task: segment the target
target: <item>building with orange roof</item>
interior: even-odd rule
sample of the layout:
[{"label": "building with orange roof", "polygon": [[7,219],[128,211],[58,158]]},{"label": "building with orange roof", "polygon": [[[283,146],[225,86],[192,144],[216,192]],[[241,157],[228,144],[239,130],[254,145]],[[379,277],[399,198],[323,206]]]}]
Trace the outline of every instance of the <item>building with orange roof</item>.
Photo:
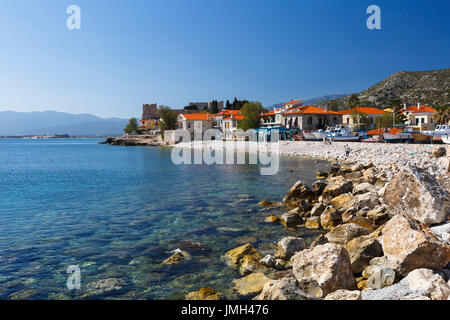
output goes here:
[{"label": "building with orange roof", "polygon": [[[357,107],[342,111],[338,111],[337,113],[342,115],[343,119],[343,123],[351,127],[358,127],[358,129],[365,129],[367,130],[375,128],[376,118],[384,115],[385,113],[384,111],[376,108],[368,107]],[[369,119],[369,128],[359,128],[358,121],[354,122],[355,116],[357,120],[357,114],[367,116]]]},{"label": "building with orange roof", "polygon": [[191,136],[195,138],[194,135],[194,130],[196,134],[203,134],[207,130],[213,128],[213,121],[214,117],[208,113],[183,113],[178,116],[177,121],[177,129],[185,130],[189,132]]},{"label": "building with orange roof", "polygon": [[412,126],[420,127],[419,128],[420,131],[427,130],[434,130],[435,124],[433,120],[433,116],[436,112],[436,110],[430,106],[418,104],[417,106],[412,106],[408,108],[404,111],[406,116],[408,119],[406,124]]},{"label": "building with orange roof", "polygon": [[311,130],[323,129],[330,125],[335,125],[342,122],[342,115],[338,113],[314,106],[309,105],[305,106],[301,105],[301,100],[295,100],[285,104],[285,108],[276,109],[262,115],[262,126],[267,127],[283,127],[288,129]]},{"label": "building with orange roof", "polygon": [[271,127],[278,127],[282,126],[282,120],[283,114],[289,111],[302,106],[302,99],[298,99],[296,100],[292,100],[288,102],[283,104],[280,108],[275,108],[272,110],[268,112],[261,115],[262,122],[261,120],[261,122],[262,126],[270,128]]}]

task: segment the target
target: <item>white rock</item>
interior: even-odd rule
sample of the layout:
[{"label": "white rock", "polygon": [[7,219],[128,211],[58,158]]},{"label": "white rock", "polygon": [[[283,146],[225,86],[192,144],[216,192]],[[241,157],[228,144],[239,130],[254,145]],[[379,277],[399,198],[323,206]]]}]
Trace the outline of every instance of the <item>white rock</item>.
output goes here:
[{"label": "white rock", "polygon": [[410,289],[420,291],[418,290],[423,290],[429,292],[432,300],[447,300],[450,294],[450,287],[444,280],[440,275],[436,274],[430,269],[416,269],[408,274],[406,278],[409,283]]}]

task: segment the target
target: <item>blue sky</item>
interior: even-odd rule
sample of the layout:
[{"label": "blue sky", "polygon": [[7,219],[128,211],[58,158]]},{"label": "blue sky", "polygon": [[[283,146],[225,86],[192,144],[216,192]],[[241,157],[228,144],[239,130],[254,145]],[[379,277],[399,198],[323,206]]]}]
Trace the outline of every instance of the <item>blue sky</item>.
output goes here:
[{"label": "blue sky", "polygon": [[[1,0],[0,9],[0,110],[27,111],[55,110],[76,113],[90,113],[105,117],[123,117],[140,116],[142,103],[156,103],[181,108],[190,101],[242,98],[260,101],[266,106],[294,98],[309,98],[327,94],[359,92],[395,72],[448,68],[450,53],[450,5],[448,1],[388,0],[317,0],[313,1],[287,0],[150,0],[146,1],[104,0]],[[67,30],[66,25],[66,9],[71,3],[81,7],[81,30]],[[382,30],[368,30],[366,8],[372,4],[380,5],[382,16]]]}]

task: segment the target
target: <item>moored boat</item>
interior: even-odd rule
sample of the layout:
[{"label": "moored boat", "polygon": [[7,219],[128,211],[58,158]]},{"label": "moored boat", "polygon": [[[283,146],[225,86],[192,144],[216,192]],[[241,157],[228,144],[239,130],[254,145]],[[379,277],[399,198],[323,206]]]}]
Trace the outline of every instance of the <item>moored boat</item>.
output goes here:
[{"label": "moored boat", "polygon": [[413,142],[414,140],[411,134],[409,133],[398,133],[394,134],[388,133],[383,133],[383,137],[386,142],[391,143],[398,143],[409,142]]}]

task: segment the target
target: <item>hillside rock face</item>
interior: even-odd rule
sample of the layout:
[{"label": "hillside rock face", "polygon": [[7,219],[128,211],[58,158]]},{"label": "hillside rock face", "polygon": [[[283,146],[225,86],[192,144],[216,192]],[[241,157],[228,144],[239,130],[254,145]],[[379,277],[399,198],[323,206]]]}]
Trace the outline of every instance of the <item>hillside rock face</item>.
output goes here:
[{"label": "hillside rock face", "polygon": [[[397,98],[404,102],[409,106],[417,105],[418,102],[431,105],[444,105],[449,103],[450,93],[450,68],[447,69],[416,72],[406,72],[404,71],[395,73],[379,83],[356,95],[361,102],[361,106],[374,106],[381,107],[386,105],[393,99]],[[350,96],[340,99],[324,101],[317,104],[321,106],[333,105],[339,108],[343,108],[348,107]]]}]

